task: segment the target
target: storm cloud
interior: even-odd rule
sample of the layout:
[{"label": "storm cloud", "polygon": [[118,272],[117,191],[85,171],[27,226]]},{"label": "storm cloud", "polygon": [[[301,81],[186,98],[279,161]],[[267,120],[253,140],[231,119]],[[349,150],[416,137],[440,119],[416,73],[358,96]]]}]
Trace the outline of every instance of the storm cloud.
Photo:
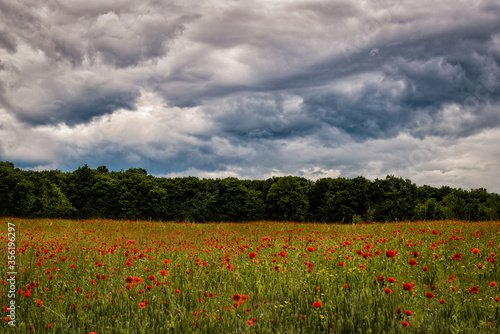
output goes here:
[{"label": "storm cloud", "polygon": [[495,0],[424,1],[384,0],[366,2],[344,1],[255,0],[247,1],[142,1],[2,0],[0,6],[0,156],[23,168],[72,170],[86,163],[93,167],[105,165],[114,170],[143,167],[151,173],[166,176],[235,177],[256,178],[293,174],[315,179],[336,176],[382,178],[389,174],[411,179],[419,184],[450,185],[468,189],[482,187],[499,193],[500,185],[496,175],[500,162],[497,146],[500,135],[500,6]]}]

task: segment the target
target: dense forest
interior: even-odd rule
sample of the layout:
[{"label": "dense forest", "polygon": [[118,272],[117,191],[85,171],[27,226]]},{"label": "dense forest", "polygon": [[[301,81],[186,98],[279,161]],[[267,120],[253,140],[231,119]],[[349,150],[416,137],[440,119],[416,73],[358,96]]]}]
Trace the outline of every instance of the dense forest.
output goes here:
[{"label": "dense forest", "polygon": [[28,171],[17,168],[10,162],[0,162],[0,216],[63,218],[102,218],[205,222],[210,221],[243,221],[264,220],[331,222],[391,221],[417,219],[423,220],[446,219],[481,220],[500,219],[500,195],[488,192],[481,188],[468,191],[444,186],[438,188],[426,185],[419,187],[409,180],[390,176],[372,181],[360,176],[352,179],[340,178],[323,178],[314,182],[304,178],[295,176],[275,177],[264,180],[241,180],[236,178],[214,179],[200,179],[196,177],[163,178],[150,175],[143,168],[134,168],[118,172],[110,171],[105,165],[92,170],[86,165],[72,172],[62,172],[58,170],[40,171]]}]

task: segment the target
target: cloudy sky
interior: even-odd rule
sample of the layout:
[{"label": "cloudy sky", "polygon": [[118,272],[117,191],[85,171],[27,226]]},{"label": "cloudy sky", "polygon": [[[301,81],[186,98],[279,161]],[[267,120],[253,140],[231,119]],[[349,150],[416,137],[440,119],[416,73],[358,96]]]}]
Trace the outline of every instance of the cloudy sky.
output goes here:
[{"label": "cloudy sky", "polygon": [[58,169],[69,172],[87,163],[92,169],[102,164],[113,170],[141,167],[158,176],[235,177],[257,179],[283,175],[299,175],[313,180],[323,177],[351,177],[384,178],[388,174],[410,179],[419,185],[448,185],[467,189],[483,187],[500,194],[500,3],[495,0],[327,0],[208,0],[204,1],[70,0],[0,0],[0,160],[7,160],[24,169]]}]

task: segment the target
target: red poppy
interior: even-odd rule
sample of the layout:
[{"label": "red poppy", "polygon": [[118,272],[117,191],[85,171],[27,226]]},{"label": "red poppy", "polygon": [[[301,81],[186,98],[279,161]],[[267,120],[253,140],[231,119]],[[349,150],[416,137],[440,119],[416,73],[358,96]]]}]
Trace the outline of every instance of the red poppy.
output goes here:
[{"label": "red poppy", "polygon": [[425,273],[426,271],[427,273],[428,269],[427,267],[423,267],[422,269]]},{"label": "red poppy", "polygon": [[456,288],[455,287],[451,287],[451,291],[454,292],[456,291]]},{"label": "red poppy", "polygon": [[478,287],[474,286],[469,290],[471,294],[472,293],[478,293],[479,291]]},{"label": "red poppy", "polygon": [[439,301],[440,303],[440,304],[444,305],[445,303],[444,299],[443,299]]},{"label": "red poppy", "polygon": [[394,258],[396,256],[397,252],[397,250],[392,250],[394,251],[388,250],[386,250],[386,256],[392,258]]},{"label": "red poppy", "polygon": [[405,321],[403,321],[402,324],[404,327],[408,327],[409,325],[409,323]]},{"label": "red poppy", "polygon": [[494,287],[498,284],[496,282],[492,281],[490,283],[489,281],[489,285],[492,287]]},{"label": "red poppy", "polygon": [[392,292],[392,290],[388,288],[386,288],[385,291],[386,294],[391,294]]},{"label": "red poppy", "polygon": [[166,270],[161,270],[160,273],[161,276],[165,276],[166,274]]},{"label": "red poppy", "polygon": [[482,269],[484,267],[482,266],[484,265],[481,264],[477,265],[478,270],[479,269]]},{"label": "red poppy", "polygon": [[365,269],[365,266],[362,264],[361,265],[360,263],[359,268],[363,270]]},{"label": "red poppy", "polygon": [[460,260],[462,259],[462,255],[458,253],[456,253],[453,257],[452,259],[456,261]]},{"label": "red poppy", "polygon": [[248,255],[250,259],[253,259],[258,255],[254,252],[249,253]]},{"label": "red poppy", "polygon": [[339,262],[338,265],[340,266],[344,266],[344,262]]},{"label": "red poppy", "polygon": [[409,291],[413,289],[414,285],[414,283],[408,284],[410,283],[403,283],[403,286],[404,290],[408,290]]},{"label": "red poppy", "polygon": [[240,299],[240,295],[236,294],[234,294],[232,298],[234,301],[239,301]]},{"label": "red poppy", "polygon": [[318,308],[322,306],[322,303],[320,302],[315,302],[311,305],[314,307]]},{"label": "red poppy", "polygon": [[139,305],[141,308],[145,308],[145,303],[140,302]]},{"label": "red poppy", "polygon": [[388,281],[391,283],[395,282],[395,279],[391,277],[390,278],[389,276]]},{"label": "red poppy", "polygon": [[415,266],[417,263],[415,260],[411,259],[410,258],[409,264],[413,266]]},{"label": "red poppy", "polygon": [[378,282],[383,281],[383,276],[378,276],[377,279]]},{"label": "red poppy", "polygon": [[432,299],[434,298],[434,295],[432,293],[428,292],[427,291],[426,296],[427,298]]},{"label": "red poppy", "polygon": [[410,316],[414,313],[412,311],[406,310],[405,312],[407,316]]},{"label": "red poppy", "polygon": [[344,284],[344,288],[347,289],[349,288],[347,284]]},{"label": "red poppy", "polygon": [[494,299],[496,302],[500,302],[500,297],[498,297]]},{"label": "red poppy", "polygon": [[413,253],[412,253],[414,257],[414,258],[418,258],[419,257],[419,253],[417,251],[413,251]]},{"label": "red poppy", "polygon": [[154,275],[150,275],[149,278],[152,282],[153,281],[155,280],[155,276]]},{"label": "red poppy", "polygon": [[307,247],[307,251],[312,252],[314,251],[314,248],[312,247]]},{"label": "red poppy", "polygon": [[252,326],[253,326],[253,325],[252,321],[248,320],[247,322],[246,320],[247,325]]},{"label": "red poppy", "polygon": [[37,307],[43,307],[44,305],[43,301],[39,299],[37,299]]},{"label": "red poppy", "polygon": [[281,257],[285,258],[286,257],[286,253],[282,251],[281,250],[280,255]]}]

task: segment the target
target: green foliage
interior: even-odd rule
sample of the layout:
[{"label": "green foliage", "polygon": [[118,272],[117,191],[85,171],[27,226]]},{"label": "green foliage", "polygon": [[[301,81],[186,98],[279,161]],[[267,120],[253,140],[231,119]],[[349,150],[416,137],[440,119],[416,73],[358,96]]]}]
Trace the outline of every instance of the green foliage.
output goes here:
[{"label": "green foliage", "polygon": [[266,197],[266,202],[268,206],[268,213],[271,219],[289,221],[301,221],[305,220],[309,208],[308,189],[309,184],[307,180],[299,177],[288,176],[286,177],[281,177],[274,183],[270,187]]},{"label": "green foliage", "polygon": [[236,178],[216,179],[200,179],[196,177],[162,178],[155,177],[142,168],[132,168],[125,171],[112,172],[105,166],[99,166],[95,170],[85,165],[72,172],[64,173],[58,170],[44,171],[25,171],[15,167],[11,161],[0,162],[0,216],[35,217],[140,219],[166,221],[170,220],[199,222],[218,221],[233,221],[237,222],[269,219],[287,221],[352,222],[356,216],[356,221],[398,221],[412,219],[428,220],[445,219],[478,220],[492,220],[500,218],[500,196],[482,189],[462,190],[445,186],[438,188],[427,185],[417,186],[409,180],[389,175],[384,179],[369,180],[363,177],[347,178],[323,178],[313,182],[304,178],[292,176],[270,178],[266,180],[240,180]]}]

